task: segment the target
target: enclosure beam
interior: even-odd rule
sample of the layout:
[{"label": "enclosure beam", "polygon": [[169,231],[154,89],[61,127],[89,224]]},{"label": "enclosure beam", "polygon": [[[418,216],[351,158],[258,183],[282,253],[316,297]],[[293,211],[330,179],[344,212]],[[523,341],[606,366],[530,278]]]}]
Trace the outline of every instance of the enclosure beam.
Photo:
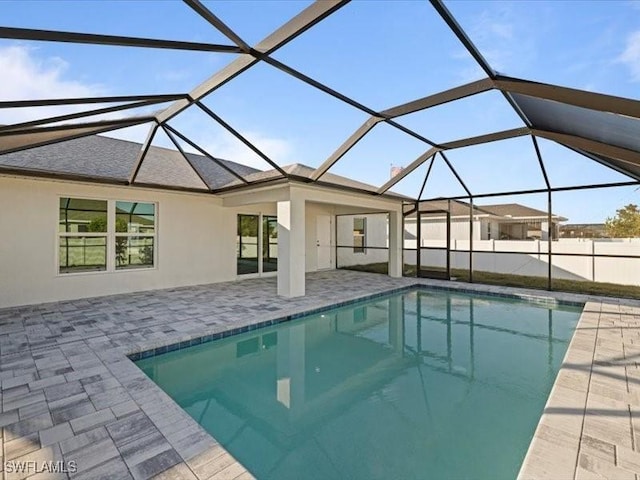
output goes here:
[{"label": "enclosure beam", "polygon": [[161,94],[157,95],[140,95],[118,96],[96,97],[68,98],[52,99],[30,100],[18,100],[0,101],[0,109],[7,108],[23,108],[53,106],[89,104],[98,103],[109,103],[128,102],[156,100],[158,103],[171,101],[186,98],[187,94]]},{"label": "enclosure beam", "polygon": [[490,78],[495,78],[496,73],[470,39],[441,0],[430,0],[430,2],[435,9],[451,30],[478,64]]},{"label": "enclosure beam", "polygon": [[530,131],[536,136],[555,141],[558,143],[606,157],[616,159],[622,162],[627,163],[636,167],[640,166],[640,152],[633,151],[628,149],[573,135],[543,130],[533,129]]},{"label": "enclosure beam", "polygon": [[6,132],[0,132],[0,154],[9,153],[52,144],[87,136],[142,124],[154,121],[154,117],[133,117],[123,119],[95,122],[90,122],[67,125],[31,128],[14,132],[10,131]]},{"label": "enclosure beam", "polygon": [[375,192],[378,194],[383,194],[425,162],[425,161],[436,154],[441,149],[433,147],[421,155],[415,160],[395,176],[388,181],[383,185]]},{"label": "enclosure beam", "polygon": [[552,236],[551,232],[552,224],[552,194],[551,189],[548,189],[547,196],[548,194],[548,211],[547,215],[548,225],[547,243],[548,247],[548,271],[547,288],[549,291],[552,290]]},{"label": "enclosure beam", "polygon": [[64,121],[96,116],[119,111],[140,108],[160,103],[166,102],[166,100],[151,99],[153,100],[148,100],[124,104],[95,109],[81,112],[77,112],[61,115],[30,121],[8,125],[0,126],[0,132],[8,131],[17,132],[23,129],[51,124]]},{"label": "enclosure beam", "polygon": [[129,183],[133,184],[135,181],[145,157],[151,145],[156,133],[159,125],[155,122],[151,127],[133,166],[129,179]]},{"label": "enclosure beam", "polygon": [[640,118],[640,101],[609,95],[565,87],[498,75],[494,81],[495,87],[501,90],[547,100],[589,109]]},{"label": "enclosure beam", "polygon": [[319,179],[324,174],[353,147],[373,128],[381,121],[384,119],[372,116],[363,123],[352,135],[329,156],[319,167],[315,169],[310,178],[315,181]]},{"label": "enclosure beam", "polygon": [[120,36],[58,31],[8,27],[0,27],[0,38],[22,40],[85,44],[125,47],[134,47],[181,50],[227,53],[241,53],[240,48],[236,46],[182,41]]},{"label": "enclosure beam", "polygon": [[413,113],[450,102],[488,91],[494,89],[494,82],[488,78],[473,82],[431,95],[412,101],[381,111],[380,114],[385,117],[392,118]]},{"label": "enclosure beam", "polygon": [[195,103],[200,109],[214,120],[220,125],[234,136],[261,158],[276,170],[284,177],[290,176],[277,164],[259,149],[243,135],[232,127],[218,115],[200,101],[196,101]]},{"label": "enclosure beam", "polygon": [[[518,195],[530,194],[545,193],[549,190],[553,192],[583,190],[614,187],[635,186],[640,185],[640,181],[629,181],[625,182],[614,182],[608,183],[561,187],[553,187],[550,189],[545,188],[537,189],[513,191],[508,191],[474,195],[474,198],[488,198],[501,196]],[[458,196],[444,197],[434,197],[423,200],[424,202],[447,199],[456,200],[464,200],[468,198],[467,194]]]},{"label": "enclosure beam", "polygon": [[[256,45],[255,51],[261,54],[268,55],[285,45],[349,2],[342,0],[327,0],[314,2],[293,18],[277,29]],[[217,72],[190,92],[190,100],[179,100],[158,115],[158,122],[164,123],[190,106],[194,102],[200,100],[238,75],[259,62],[259,58],[251,54],[242,54],[229,64]]]},{"label": "enclosure beam", "polygon": [[473,248],[474,226],[474,220],[473,216],[474,210],[474,198],[470,194],[469,201],[470,214],[469,237],[469,282],[473,284]]},{"label": "enclosure beam", "polygon": [[439,153],[442,158],[459,183],[471,198],[472,194],[456,170],[450,162],[444,153],[444,152],[440,151]]},{"label": "enclosure beam", "polygon": [[250,46],[245,42],[229,27],[198,0],[183,0],[185,4],[186,4],[205,20],[213,26],[235,44],[245,53],[249,53]]},{"label": "enclosure beam", "polygon": [[201,174],[188,156],[174,136],[172,132],[166,128],[166,126],[162,125],[162,128],[165,133],[179,152],[182,157],[190,167],[202,183],[205,189],[211,190],[205,178]]},{"label": "enclosure beam", "polygon": [[527,127],[523,127],[519,128],[513,129],[467,138],[439,144],[442,150],[446,150],[459,148],[483,144],[522,136],[530,134],[531,130]]},{"label": "enclosure beam", "polygon": [[[483,69],[490,79],[495,80],[497,76],[497,73],[483,56],[451,13],[444,4],[443,0],[430,0],[432,5],[441,17],[481,68]],[[501,93],[526,126],[531,127],[531,122],[514,100],[510,93],[501,90]]]},{"label": "enclosure beam", "polygon": [[402,211],[389,211],[389,250],[388,271],[389,277],[398,278],[402,277],[403,269],[403,218]]},{"label": "enclosure beam", "polygon": [[167,124],[162,125],[167,129],[186,143],[199,152],[204,156],[226,171],[245,184],[249,183],[245,178],[226,165],[222,160],[218,159],[210,154],[204,149],[184,135],[175,129],[167,123]]},{"label": "enclosure beam", "polygon": [[430,163],[428,168],[418,196],[417,199],[417,208],[419,208],[419,203],[421,199],[423,194],[430,174],[434,163],[435,161],[435,153],[431,158]]}]

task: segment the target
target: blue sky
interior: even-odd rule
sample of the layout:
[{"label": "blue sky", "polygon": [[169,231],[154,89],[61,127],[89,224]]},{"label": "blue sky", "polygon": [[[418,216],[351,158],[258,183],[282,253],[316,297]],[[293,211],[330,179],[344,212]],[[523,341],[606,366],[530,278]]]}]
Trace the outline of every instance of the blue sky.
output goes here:
[{"label": "blue sky", "polygon": [[[277,52],[274,57],[375,109],[383,109],[484,77],[482,72],[427,1],[354,1]],[[507,75],[632,98],[640,98],[640,2],[622,1],[583,2],[539,1],[455,1],[446,4],[493,67]],[[225,54],[30,42],[0,41],[0,69],[3,73],[2,100],[126,94],[187,92],[234,58]],[[318,167],[368,116],[265,64],[259,64],[206,98],[205,103],[282,165],[299,163]],[[226,38],[179,1],[6,1],[0,2],[1,24],[10,26],[174,39],[229,44]],[[521,138],[453,151],[446,154],[474,193],[544,187],[530,139]],[[499,93],[489,92],[397,119],[400,123],[439,143],[523,125]],[[379,125],[330,171],[379,186],[388,179],[391,164],[406,165],[427,149],[424,144],[385,124]],[[248,42],[254,44],[306,6],[310,2],[268,1],[205,1],[206,5]],[[575,222],[601,221],[627,202],[640,203],[640,193],[632,188],[556,195],[553,210]],[[269,167],[199,111],[188,110],[171,124],[206,147],[212,154],[264,168]],[[541,141],[541,148],[552,184],[561,185],[626,180],[622,177],[550,142]],[[465,193],[439,159],[434,167],[425,192],[427,197]],[[60,113],[58,108],[0,112],[0,124]],[[397,191],[414,196],[418,193],[427,165],[398,185]],[[147,130],[136,128],[110,134],[142,142]],[[532,207],[546,207],[545,194],[525,199]],[[525,200],[514,198],[486,199],[486,203]],[[157,144],[168,145],[167,139],[159,138]]]}]

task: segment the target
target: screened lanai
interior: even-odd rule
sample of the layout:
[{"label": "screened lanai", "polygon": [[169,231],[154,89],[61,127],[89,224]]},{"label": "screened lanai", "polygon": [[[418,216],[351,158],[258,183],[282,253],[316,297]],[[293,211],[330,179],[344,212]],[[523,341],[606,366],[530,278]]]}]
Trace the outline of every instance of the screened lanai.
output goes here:
[{"label": "screened lanai", "polygon": [[[564,247],[548,235],[524,246],[511,244],[495,249],[500,237],[477,236],[483,224],[476,209],[488,203],[525,203],[546,213],[547,218],[534,221],[551,225],[564,206],[584,202],[590,193],[621,189],[633,193],[640,184],[640,101],[621,95],[615,85],[598,90],[566,80],[559,73],[563,57],[550,49],[576,56],[575,44],[546,46],[550,64],[541,66],[534,79],[521,78],[496,51],[510,43],[509,55],[523,57],[531,54],[524,29],[499,30],[499,23],[474,21],[474,11],[440,1],[379,3],[338,1],[290,2],[276,7],[257,2],[243,16],[223,2],[187,1],[158,3],[153,9],[145,2],[116,2],[77,6],[88,14],[67,19],[51,16],[45,2],[31,16],[25,11],[6,16],[0,34],[10,48],[20,45],[45,49],[47,54],[72,59],[98,70],[95,59],[104,52],[104,74],[98,87],[68,89],[73,95],[45,97],[36,89],[31,98],[3,98],[0,102],[0,173],[220,195],[287,183],[316,184],[372,196],[403,200],[406,218],[433,215],[433,202],[444,200],[447,222],[456,216],[447,205],[465,205],[467,232],[458,238],[433,239],[425,229],[417,228],[413,245],[405,241],[405,271],[419,276],[431,268],[420,263],[430,250],[444,249],[449,277],[474,281],[474,270],[485,270],[495,255],[511,258],[503,273],[531,273],[531,255],[537,255],[534,276],[546,279],[546,288],[554,288],[554,278],[596,280],[596,264],[613,260],[640,266],[640,251],[614,251],[607,245],[590,245],[591,250]],[[588,19],[575,18],[570,8],[545,6],[545,12],[558,28]],[[190,30],[160,28],[155,19],[169,17]],[[65,155],[65,144],[87,153],[81,160]],[[501,13],[522,17],[534,6],[525,2],[514,12]],[[564,264],[583,260],[592,264],[574,268]],[[95,136],[113,136],[127,141],[95,140]],[[581,173],[596,166],[595,173],[583,180]]]}]

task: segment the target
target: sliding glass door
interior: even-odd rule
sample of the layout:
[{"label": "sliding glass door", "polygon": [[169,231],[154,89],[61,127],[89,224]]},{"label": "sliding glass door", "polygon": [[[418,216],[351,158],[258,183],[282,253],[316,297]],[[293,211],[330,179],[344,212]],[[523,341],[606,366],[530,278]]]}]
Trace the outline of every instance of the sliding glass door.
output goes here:
[{"label": "sliding glass door", "polygon": [[278,250],[277,233],[277,216],[263,216],[262,228],[262,270],[264,273],[277,271],[277,254]]},{"label": "sliding glass door", "polygon": [[237,275],[258,275],[265,273],[277,271],[277,220],[276,216],[258,215],[251,215],[239,214],[237,220]]}]

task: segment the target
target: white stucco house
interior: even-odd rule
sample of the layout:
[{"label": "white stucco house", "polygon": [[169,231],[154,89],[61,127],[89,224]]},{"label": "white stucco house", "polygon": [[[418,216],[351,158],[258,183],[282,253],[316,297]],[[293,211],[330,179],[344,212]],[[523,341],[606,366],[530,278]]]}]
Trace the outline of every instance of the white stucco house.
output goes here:
[{"label": "white stucco house", "polygon": [[[402,276],[402,197],[394,194],[372,195],[376,188],[328,173],[313,185],[307,180],[314,169],[297,164],[282,168],[289,177],[276,179],[277,171],[261,171],[232,162],[186,153],[186,161],[179,151],[150,146],[134,183],[129,182],[143,146],[132,142],[94,135],[0,155],[0,201],[4,206],[0,221],[0,270],[0,307],[13,306],[120,293],[228,281],[257,276],[277,275],[278,295],[293,297],[305,294],[305,272],[336,268],[336,219],[336,215],[365,215],[372,212],[386,212],[390,222],[384,226],[385,244],[388,233],[390,276]],[[239,172],[247,181],[264,180],[264,185],[241,183],[231,172]]]}]

